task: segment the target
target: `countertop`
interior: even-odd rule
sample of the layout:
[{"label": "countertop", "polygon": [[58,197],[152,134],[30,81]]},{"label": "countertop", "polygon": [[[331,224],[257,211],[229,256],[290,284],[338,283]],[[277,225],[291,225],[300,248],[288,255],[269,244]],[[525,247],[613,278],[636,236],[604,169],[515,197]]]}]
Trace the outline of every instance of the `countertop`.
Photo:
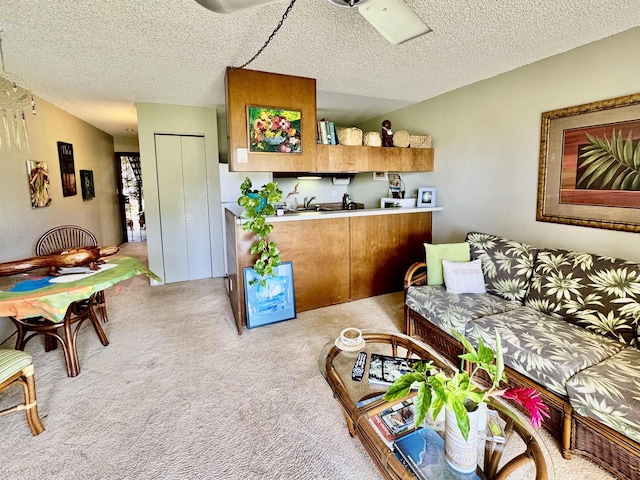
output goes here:
[{"label": "countertop", "polygon": [[[443,211],[443,207],[424,208],[420,207],[407,207],[405,208],[378,208],[347,210],[317,211],[313,210],[295,212],[287,212],[282,216],[269,216],[266,220],[270,223],[324,219],[335,218],[344,218],[366,216],[385,215],[406,214]],[[226,206],[226,208],[236,216],[238,223],[242,223],[241,215],[244,210],[241,206]]]}]

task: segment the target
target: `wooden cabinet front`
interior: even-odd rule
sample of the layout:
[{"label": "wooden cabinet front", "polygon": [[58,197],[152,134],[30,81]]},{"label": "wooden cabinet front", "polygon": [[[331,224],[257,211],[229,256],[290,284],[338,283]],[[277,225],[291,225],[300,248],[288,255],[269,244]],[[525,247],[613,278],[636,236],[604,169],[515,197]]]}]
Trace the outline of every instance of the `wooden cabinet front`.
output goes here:
[{"label": "wooden cabinet front", "polygon": [[[277,243],[281,253],[282,261],[291,261],[293,266],[296,308],[298,312],[402,290],[404,274],[410,265],[425,258],[423,243],[431,241],[431,212],[377,215],[278,222],[274,222],[274,229],[268,239]],[[246,324],[244,298],[243,269],[253,265],[256,256],[248,254],[255,235],[243,230],[232,213],[226,210],[227,232],[227,257],[229,268],[229,293],[239,334]]]},{"label": "wooden cabinet front", "polygon": [[409,267],[417,261],[421,261],[425,256],[424,243],[432,241],[431,231],[432,212],[371,216],[351,217],[350,249],[350,301],[401,290],[403,286],[404,275]]},{"label": "wooden cabinet front", "polygon": [[417,148],[392,148],[337,145],[326,145],[316,144],[317,162],[316,167],[318,172],[358,172],[391,171],[397,172],[410,171],[434,171],[434,150]]}]

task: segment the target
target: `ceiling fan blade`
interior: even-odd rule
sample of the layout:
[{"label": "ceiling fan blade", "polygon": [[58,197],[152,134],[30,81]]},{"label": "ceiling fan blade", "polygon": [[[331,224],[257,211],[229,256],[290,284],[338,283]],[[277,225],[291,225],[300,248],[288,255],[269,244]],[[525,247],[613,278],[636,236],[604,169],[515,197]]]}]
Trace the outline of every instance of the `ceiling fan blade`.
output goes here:
[{"label": "ceiling fan blade", "polygon": [[397,45],[428,33],[432,31],[421,18],[406,5],[403,0],[372,0],[365,5],[358,7],[359,11],[366,20],[375,28],[392,44]]},{"label": "ceiling fan blade", "polygon": [[283,0],[194,0],[199,4],[208,9],[215,12],[224,14],[229,13],[233,13],[242,10],[279,2]]}]

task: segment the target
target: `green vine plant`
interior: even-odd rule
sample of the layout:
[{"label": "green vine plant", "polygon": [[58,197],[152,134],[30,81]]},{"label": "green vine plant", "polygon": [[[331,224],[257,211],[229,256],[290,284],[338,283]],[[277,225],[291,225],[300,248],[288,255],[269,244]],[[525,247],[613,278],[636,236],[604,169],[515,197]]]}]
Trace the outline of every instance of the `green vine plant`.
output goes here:
[{"label": "green vine plant", "polygon": [[581,165],[587,167],[578,179],[577,185],[587,189],[601,178],[600,188],[614,190],[640,190],[640,141],[638,141],[634,150],[632,133],[630,129],[627,139],[623,140],[622,130],[617,132],[613,129],[610,141],[605,134],[604,139],[587,134],[590,143],[582,149],[583,153],[579,156],[586,159]]},{"label": "green vine plant", "polygon": [[280,252],[275,242],[268,242],[267,237],[273,229],[273,225],[266,223],[266,217],[275,214],[275,205],[282,200],[282,192],[278,187],[277,182],[270,182],[264,185],[259,189],[253,189],[252,183],[249,178],[245,178],[240,188],[242,195],[238,200],[238,204],[245,209],[242,216],[245,220],[242,229],[253,233],[259,238],[251,245],[250,253],[258,256],[254,264],[254,269],[259,278],[251,280],[250,285],[259,281],[261,286],[266,286],[266,278],[274,275],[274,269],[281,263]]}]

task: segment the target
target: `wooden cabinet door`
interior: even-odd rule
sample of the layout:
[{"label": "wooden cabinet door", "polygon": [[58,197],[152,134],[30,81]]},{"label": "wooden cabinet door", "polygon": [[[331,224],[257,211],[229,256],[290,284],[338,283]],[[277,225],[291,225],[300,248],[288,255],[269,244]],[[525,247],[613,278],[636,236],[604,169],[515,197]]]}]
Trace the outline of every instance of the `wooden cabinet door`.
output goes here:
[{"label": "wooden cabinet door", "polygon": [[352,217],[350,232],[351,244],[350,267],[351,274],[350,301],[402,290],[404,276],[409,266],[418,261],[425,261],[424,242],[431,242],[431,212]]},{"label": "wooden cabinet door", "polygon": [[404,148],[392,148],[337,145],[325,145],[317,144],[316,148],[317,158],[317,172],[357,172],[390,171],[402,172],[407,171],[434,171],[434,149]]}]

